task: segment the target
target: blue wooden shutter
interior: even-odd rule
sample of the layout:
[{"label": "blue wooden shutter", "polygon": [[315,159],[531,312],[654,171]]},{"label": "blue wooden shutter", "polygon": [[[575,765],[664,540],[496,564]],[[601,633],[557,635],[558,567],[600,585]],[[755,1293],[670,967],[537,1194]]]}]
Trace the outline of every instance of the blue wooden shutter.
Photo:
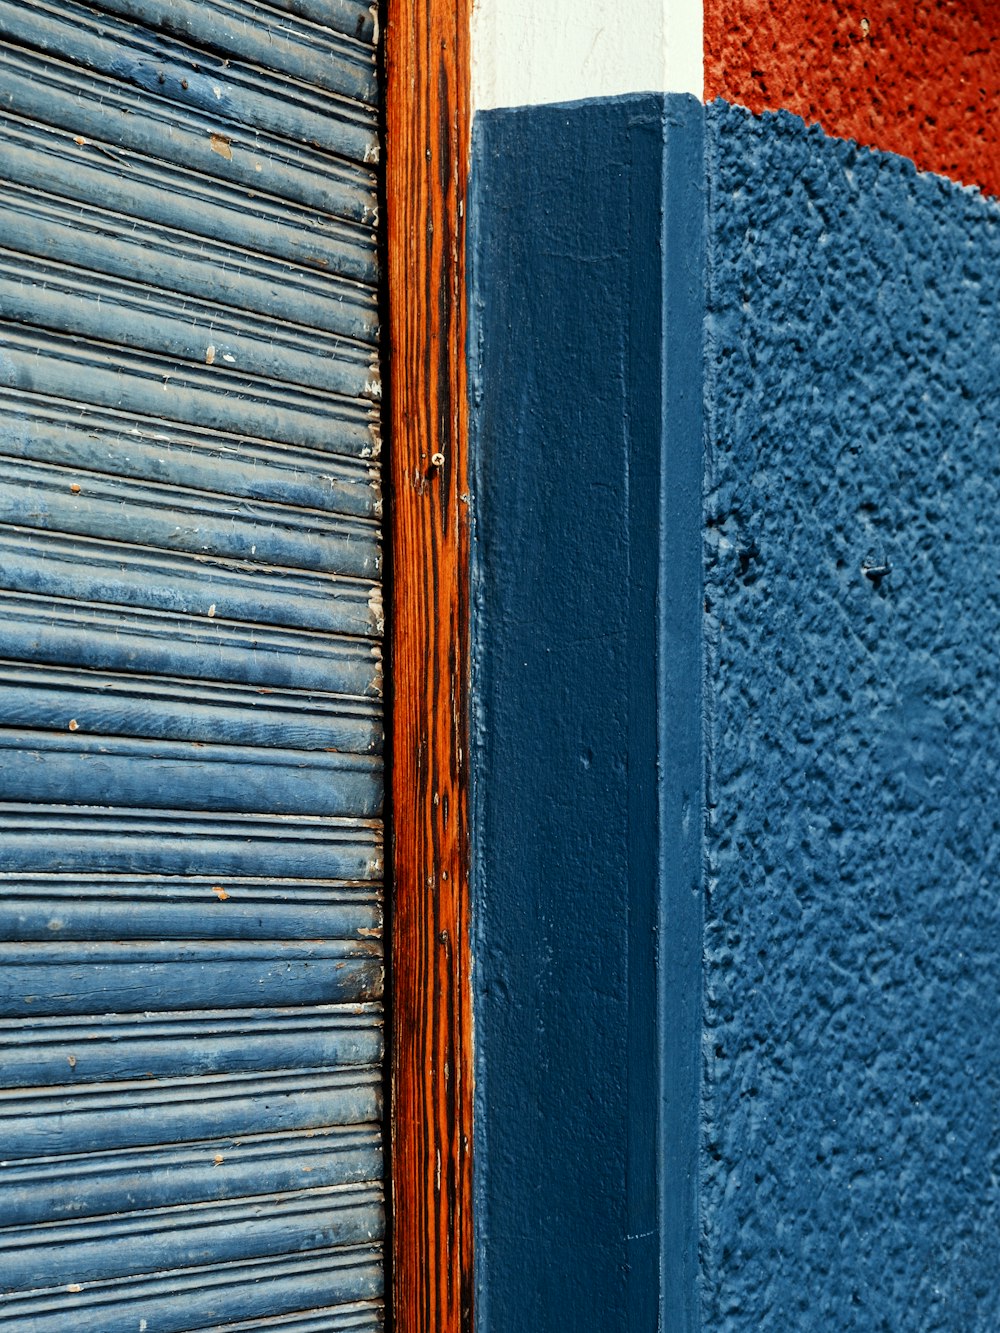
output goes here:
[{"label": "blue wooden shutter", "polygon": [[381,1328],[382,807],[376,250],[378,119],[374,8],[353,0],[49,0],[0,0],[0,1160],[0,1329],[28,1333],[184,1333],[191,1330],[370,1330]]}]

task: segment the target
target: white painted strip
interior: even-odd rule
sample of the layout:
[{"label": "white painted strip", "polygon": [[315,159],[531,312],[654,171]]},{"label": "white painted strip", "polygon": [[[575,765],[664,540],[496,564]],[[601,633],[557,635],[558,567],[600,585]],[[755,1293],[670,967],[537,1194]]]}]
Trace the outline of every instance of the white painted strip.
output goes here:
[{"label": "white painted strip", "polygon": [[703,97],[703,0],[635,0],[631,5],[599,0],[476,0],[473,13],[473,97],[475,109],[536,105],[641,92],[689,93]]},{"label": "white painted strip", "polygon": [[703,0],[660,0],[664,7],[664,82],[662,91],[673,93],[690,93],[701,100],[704,96],[704,27]]}]

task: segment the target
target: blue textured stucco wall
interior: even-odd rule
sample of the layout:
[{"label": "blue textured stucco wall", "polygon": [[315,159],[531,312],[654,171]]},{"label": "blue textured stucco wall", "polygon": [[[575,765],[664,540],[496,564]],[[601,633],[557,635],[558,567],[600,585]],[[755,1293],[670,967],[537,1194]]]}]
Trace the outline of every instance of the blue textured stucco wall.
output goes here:
[{"label": "blue textured stucco wall", "polygon": [[707,571],[709,789],[702,1248],[705,1329],[993,1333],[1000,1325],[1000,345],[1000,207],[971,190],[917,172],[907,160],[828,138],[786,113],[763,117],[717,103],[708,110],[709,241]]}]

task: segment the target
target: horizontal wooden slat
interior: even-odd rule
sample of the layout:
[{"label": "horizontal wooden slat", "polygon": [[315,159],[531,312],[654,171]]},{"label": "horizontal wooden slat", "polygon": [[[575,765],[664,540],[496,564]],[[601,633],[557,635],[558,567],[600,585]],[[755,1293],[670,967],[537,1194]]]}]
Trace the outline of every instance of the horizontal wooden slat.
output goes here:
[{"label": "horizontal wooden slat", "polygon": [[371,753],[380,752],[382,741],[381,708],[372,700],[349,696],[218,685],[209,682],[26,665],[0,660],[0,728],[70,729],[92,735],[141,737],[279,748]]},{"label": "horizontal wooden slat", "polygon": [[0,1017],[28,1018],[82,1014],[94,1015],[222,1006],[325,1005],[378,999],[382,995],[384,974],[380,948],[373,942],[210,941],[204,943],[186,940],[161,942],[22,944],[0,944]]},{"label": "horizontal wooden slat", "polygon": [[[44,279],[49,285],[55,277],[81,296],[87,292],[68,266],[99,276],[102,307],[115,289],[108,279],[128,280],[122,290],[135,293],[133,302],[150,312],[152,292],[174,293],[165,298],[167,313],[193,323],[209,311],[215,324],[211,338],[220,359],[237,349],[214,331],[238,310],[260,316],[281,335],[282,324],[295,325],[299,340],[308,335],[311,346],[322,352],[324,332],[374,345],[378,335],[377,293],[372,287],[276,260],[202,237],[197,239],[170,228],[142,223],[121,214],[62,200],[5,182],[0,202],[0,245],[6,253],[15,252],[61,266]],[[148,270],[149,250],[156,250],[156,270]],[[27,322],[46,323],[40,312],[37,318],[26,316]],[[29,276],[29,269],[15,265],[15,271]],[[241,323],[252,330],[254,322],[244,317]],[[7,317],[14,318],[9,305],[5,302]],[[141,285],[130,281],[142,276]]]},{"label": "horizontal wooden slat", "polygon": [[271,5],[252,0],[172,0],[166,8],[156,0],[102,0],[97,7],[194,41],[205,48],[272,65],[298,77],[308,76],[326,86],[312,50],[326,51],[333,40],[345,36],[371,48],[378,36],[373,6],[361,0],[272,0]]},{"label": "horizontal wooden slat", "polygon": [[318,883],[305,880],[255,880],[226,876],[221,883],[211,878],[163,878],[131,876],[35,875],[0,874],[0,938],[6,941],[113,940],[121,937],[123,920],[127,920],[131,940],[198,939],[261,939],[380,938],[382,928],[382,912],[377,884]]},{"label": "horizontal wooden slat", "polygon": [[[245,1072],[255,1070],[326,1068],[377,1064],[383,1055],[381,1010],[376,1004],[355,1002],[348,1005],[213,1010],[193,1013],[171,1012],[79,1016],[33,1020],[0,1020],[0,1063],[8,1089],[124,1080],[133,1077],[185,1077],[196,1074]],[[329,968],[330,959],[317,950],[311,956]],[[201,957],[213,958],[202,948]]]},{"label": "horizontal wooden slat", "polygon": [[260,1315],[269,1320],[272,1316],[318,1306],[354,1302],[381,1296],[383,1285],[380,1247],[372,1245],[318,1250],[304,1258],[286,1257],[191,1269],[135,1279],[75,1284],[68,1292],[65,1286],[9,1297],[0,1306],[0,1329],[14,1333],[65,1333],[69,1326],[77,1333],[136,1333],[145,1318],[149,1333],[182,1333]]},{"label": "horizontal wooden slat", "polygon": [[189,1142],[196,1140],[376,1122],[381,1118],[381,1076],[379,1067],[209,1076],[189,1079],[138,1079],[115,1083],[0,1093],[0,1134],[6,1162],[54,1155],[83,1144],[95,1150]]},{"label": "horizontal wooden slat", "polygon": [[196,1333],[264,1333],[264,1331],[278,1333],[373,1333],[384,1328],[384,1307],[381,1302],[371,1301],[295,1314],[287,1317],[247,1320],[193,1331]]},{"label": "horizontal wooden slat", "polygon": [[265,875],[355,880],[379,880],[383,869],[381,821],[322,819],[294,816],[231,815],[224,817],[192,811],[136,811],[0,802],[0,828],[3,834],[3,862],[5,871],[157,874],[230,876]]},{"label": "horizontal wooden slat", "polygon": [[385,1225],[381,1186],[372,1183],[303,1190],[280,1195],[261,1195],[221,1202],[196,1203],[80,1222],[52,1223],[39,1228],[0,1228],[0,1291],[106,1279],[279,1254],[285,1256],[332,1246],[354,1245],[380,1239]]},{"label": "horizontal wooden slat", "polygon": [[250,564],[267,565],[368,579],[377,577],[380,567],[380,531],[374,520],[291,506],[267,506],[255,501],[239,501],[225,494],[169,487],[158,483],[123,480],[73,467],[6,459],[0,454],[0,523],[63,534],[78,534],[167,550],[234,559]]},{"label": "horizontal wooden slat", "polygon": [[215,558],[150,550],[125,543],[59,535],[26,528],[0,527],[0,589],[203,616],[207,620],[244,621],[362,636],[380,634],[382,608],[379,584],[276,567],[248,566]]},{"label": "horizontal wooden slat", "polygon": [[343,1126],[208,1140],[174,1146],[162,1145],[48,1157],[6,1166],[0,1178],[0,1211],[6,1226],[20,1226],[201,1201],[217,1201],[255,1194],[356,1183],[382,1178],[382,1136],[378,1125]]},{"label": "horizontal wooden slat", "polygon": [[[4,658],[178,676],[270,687],[339,692],[376,698],[381,696],[381,645],[370,640],[231,621],[202,615],[115,606],[0,590],[0,652]],[[349,628],[375,631],[377,608],[350,605],[341,619]],[[68,575],[61,578],[40,579],[49,587],[71,585]],[[2,582],[2,536],[0,530],[0,578]]]},{"label": "horizontal wooden slat", "polygon": [[127,737],[92,737],[80,731],[55,732],[0,730],[0,800],[56,802],[71,790],[79,803],[122,807],[190,809],[202,811],[325,815],[373,818],[382,811],[381,766],[376,756],[316,751],[271,750],[243,746],[177,742]]},{"label": "horizontal wooden slat", "polygon": [[0,346],[6,386],[29,393],[37,388],[47,395],[236,434],[254,435],[270,440],[364,458],[377,455],[379,435],[377,407],[363,399],[346,397],[246,374],[223,363],[210,366],[139,351],[129,351],[126,369],[120,347],[0,322]]},{"label": "horizontal wooden slat", "polygon": [[376,51],[371,40],[359,40],[356,33],[338,32],[260,7],[255,15],[246,5],[217,0],[203,5],[193,0],[172,0],[166,11],[153,0],[107,0],[98,7],[71,0],[26,0],[28,12],[12,19],[31,44],[55,51],[92,68],[104,70],[189,106],[227,113],[249,125],[265,126],[296,141],[317,142],[309,116],[326,114],[369,127],[375,118],[378,88]]},{"label": "horizontal wooden slat", "polygon": [[[354,35],[361,41],[374,43],[378,41],[379,23],[378,17],[379,5],[377,0],[270,0],[270,7],[289,14],[293,14],[323,26],[328,26],[338,31]],[[255,0],[249,0],[252,7],[256,7]]]},{"label": "horizontal wooden slat", "polygon": [[[81,202],[197,237],[207,237],[248,252],[303,266],[320,275],[331,273],[372,284],[378,276],[378,260],[371,228],[373,217],[367,192],[349,211],[351,222],[315,208],[272,197],[262,190],[258,172],[246,183],[217,179],[206,173],[201,154],[190,168],[102,141],[4,112],[0,112],[0,175],[29,189]],[[105,127],[111,134],[114,121]]]},{"label": "horizontal wooden slat", "polygon": [[0,250],[0,308],[6,321],[150,352],[155,356],[214,367],[225,392],[225,370],[353,398],[370,399],[382,396],[377,361],[373,348],[318,330],[309,330],[271,317],[254,317],[211,302],[157,290],[139,281],[133,282]]},{"label": "horizontal wooden slat", "polygon": [[7,418],[0,434],[0,455],[110,474],[119,479],[148,480],[170,486],[226,493],[234,503],[245,500],[297,506],[363,518],[377,518],[381,513],[378,467],[371,459],[345,457],[204,430],[39,396],[18,395],[0,386],[0,414]]}]

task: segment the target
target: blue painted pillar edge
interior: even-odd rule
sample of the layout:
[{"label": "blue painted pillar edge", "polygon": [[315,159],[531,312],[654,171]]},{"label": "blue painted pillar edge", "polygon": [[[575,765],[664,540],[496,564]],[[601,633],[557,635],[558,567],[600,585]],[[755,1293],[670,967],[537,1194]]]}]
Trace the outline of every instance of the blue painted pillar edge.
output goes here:
[{"label": "blue painted pillar edge", "polygon": [[666,1333],[692,1333],[700,1327],[698,1291],[700,1098],[703,1020],[702,976],[704,901],[705,765],[703,531],[703,490],[705,435],[706,189],[704,108],[691,97],[667,99],[664,186],[664,375],[658,595],[659,925],[658,1029],[660,1044],[661,1263],[660,1328]]},{"label": "blue painted pillar edge", "polygon": [[654,95],[481,114],[475,123],[469,221],[471,430],[474,519],[473,620],[473,865],[477,1075],[477,1308],[480,1333],[577,1329],[693,1331],[697,1326],[697,1154],[701,1019],[702,693],[701,590],[702,336],[704,321],[703,108],[692,98]]}]

